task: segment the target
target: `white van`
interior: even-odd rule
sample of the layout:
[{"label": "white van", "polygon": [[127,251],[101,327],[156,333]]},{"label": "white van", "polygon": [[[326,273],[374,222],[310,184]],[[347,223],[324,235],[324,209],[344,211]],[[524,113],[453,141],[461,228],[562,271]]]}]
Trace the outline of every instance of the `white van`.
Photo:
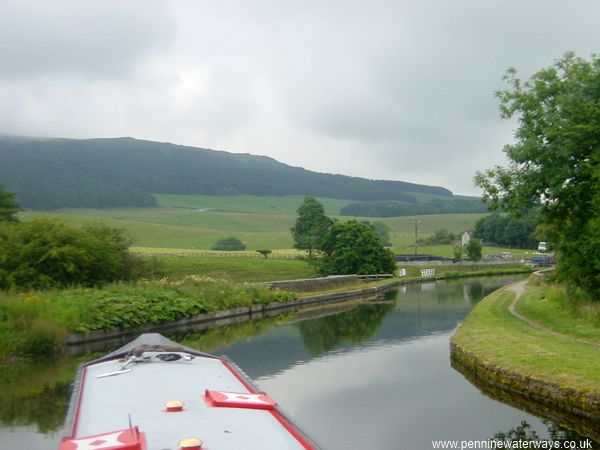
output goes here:
[{"label": "white van", "polygon": [[538,252],[543,253],[547,252],[548,249],[547,242],[541,241],[543,242],[539,242],[538,247]]}]

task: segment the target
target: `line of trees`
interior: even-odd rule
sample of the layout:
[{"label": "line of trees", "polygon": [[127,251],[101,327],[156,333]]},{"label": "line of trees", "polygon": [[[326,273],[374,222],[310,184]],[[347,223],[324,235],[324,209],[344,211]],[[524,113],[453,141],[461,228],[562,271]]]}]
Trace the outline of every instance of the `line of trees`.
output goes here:
[{"label": "line of trees", "polygon": [[367,217],[395,217],[411,215],[444,214],[457,213],[455,214],[480,213],[486,211],[486,205],[478,198],[465,198],[457,197],[434,199],[419,203],[414,195],[412,199],[404,199],[400,201],[393,200],[381,201],[355,202],[347,205],[341,209],[340,215],[344,216]]},{"label": "line of trees", "polygon": [[420,185],[398,181],[373,180],[337,175],[318,173],[286,165],[267,157],[230,153],[127,138],[74,140],[70,139],[37,139],[0,136],[0,179],[11,190],[17,192],[17,200],[26,208],[44,209],[71,207],[149,206],[156,204],[152,193],[226,195],[306,195],[364,201],[388,199],[406,201],[416,201],[413,193],[425,193],[452,198],[452,192],[440,187]]},{"label": "line of trees", "polygon": [[528,214],[522,217],[518,218],[506,214],[501,215],[498,211],[489,216],[482,218],[475,224],[474,231],[474,235],[489,244],[519,248],[530,249],[536,248],[537,242],[535,232],[536,232],[537,222],[533,214]]}]

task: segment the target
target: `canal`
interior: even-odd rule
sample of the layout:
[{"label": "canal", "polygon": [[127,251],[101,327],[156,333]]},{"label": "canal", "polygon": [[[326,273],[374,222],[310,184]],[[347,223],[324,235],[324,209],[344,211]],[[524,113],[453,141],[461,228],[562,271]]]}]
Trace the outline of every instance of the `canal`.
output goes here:
[{"label": "canal", "polygon": [[[383,449],[416,450],[433,448],[432,441],[445,440],[468,441],[523,437],[545,439],[564,438],[584,441],[585,437],[486,396],[449,365],[449,338],[473,306],[486,295],[516,278],[500,277],[429,283],[402,287],[374,301],[309,311],[280,318],[271,318],[174,337],[186,344],[210,352],[229,355],[263,389],[273,396],[296,421],[327,449]],[[62,422],[68,402],[68,388],[77,359],[66,359],[54,363],[31,365],[16,363],[0,368],[0,450],[29,448],[56,450],[62,433]]]}]

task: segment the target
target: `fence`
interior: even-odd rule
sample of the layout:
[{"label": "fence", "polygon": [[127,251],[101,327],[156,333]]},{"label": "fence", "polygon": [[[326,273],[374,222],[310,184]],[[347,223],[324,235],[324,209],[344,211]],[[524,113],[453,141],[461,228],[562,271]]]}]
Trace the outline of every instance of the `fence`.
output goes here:
[{"label": "fence", "polygon": [[[252,258],[263,259],[266,257],[257,252],[231,252],[227,251],[219,252],[201,252],[191,251],[189,252],[183,252],[179,253],[175,252],[155,253],[148,254],[152,256],[165,256],[188,257],[204,257],[227,258]],[[272,253],[267,255],[267,259],[302,259],[308,256],[301,253]]]},{"label": "fence", "polygon": [[417,266],[450,265],[490,265],[513,264],[517,264],[523,261],[519,259],[482,259],[478,261],[465,261],[463,260],[455,262],[451,260],[447,261],[424,261],[420,260],[416,261],[401,261],[397,262],[397,265],[410,266]]}]

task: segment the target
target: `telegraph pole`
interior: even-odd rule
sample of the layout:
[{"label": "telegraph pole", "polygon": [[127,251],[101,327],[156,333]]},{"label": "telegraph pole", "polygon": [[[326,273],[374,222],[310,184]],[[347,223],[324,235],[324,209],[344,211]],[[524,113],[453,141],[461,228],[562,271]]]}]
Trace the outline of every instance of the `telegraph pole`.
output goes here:
[{"label": "telegraph pole", "polygon": [[415,256],[417,255],[418,245],[418,224],[422,222],[422,220],[414,219],[413,219],[409,221],[415,224]]}]

